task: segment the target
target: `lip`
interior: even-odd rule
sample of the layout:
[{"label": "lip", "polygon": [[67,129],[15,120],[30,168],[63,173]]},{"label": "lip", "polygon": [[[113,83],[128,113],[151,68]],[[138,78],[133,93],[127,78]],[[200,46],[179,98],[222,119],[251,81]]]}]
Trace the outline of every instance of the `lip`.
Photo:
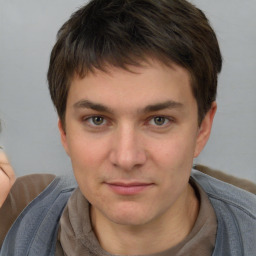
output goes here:
[{"label": "lip", "polygon": [[112,183],[105,183],[112,191],[120,195],[135,195],[141,193],[152,186],[154,184],[152,183],[148,183],[134,182],[130,183],[118,182],[114,182]]}]

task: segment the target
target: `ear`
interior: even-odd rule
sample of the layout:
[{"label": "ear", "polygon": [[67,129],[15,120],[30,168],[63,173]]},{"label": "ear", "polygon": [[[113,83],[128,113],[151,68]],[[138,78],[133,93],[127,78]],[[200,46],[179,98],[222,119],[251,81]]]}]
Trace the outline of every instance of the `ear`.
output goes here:
[{"label": "ear", "polygon": [[58,122],[59,133],[60,131],[61,142],[67,154],[69,155],[69,151],[68,147],[69,148],[68,146],[66,132],[64,129],[62,124],[60,120]]},{"label": "ear", "polygon": [[213,102],[210,109],[206,114],[204,118],[201,123],[198,133],[196,142],[196,146],[194,154],[194,158],[198,157],[201,152],[206,144],[210,136],[213,120],[217,109],[217,105],[216,102]]}]

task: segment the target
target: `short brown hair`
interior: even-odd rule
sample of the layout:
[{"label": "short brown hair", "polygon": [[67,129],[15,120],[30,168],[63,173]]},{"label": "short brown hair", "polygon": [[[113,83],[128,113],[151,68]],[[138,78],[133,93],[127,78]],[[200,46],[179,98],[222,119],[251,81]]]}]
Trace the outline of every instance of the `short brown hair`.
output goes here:
[{"label": "short brown hair", "polygon": [[204,116],[211,106],[212,102],[216,99],[217,83],[217,75],[221,71],[222,59],[217,39],[215,34],[203,12],[190,3],[184,0],[92,0],[73,14],[70,18],[60,29],[57,35],[57,41],[52,51],[50,61],[48,73],[48,80],[51,97],[63,126],[65,122],[65,116],[67,96],[73,78],[76,73],[82,78],[96,69],[103,70],[110,65],[126,69],[131,65],[139,65],[149,57],[154,58],[167,65],[175,63],[187,69],[190,73],[192,90],[198,106],[198,118],[200,124]]}]

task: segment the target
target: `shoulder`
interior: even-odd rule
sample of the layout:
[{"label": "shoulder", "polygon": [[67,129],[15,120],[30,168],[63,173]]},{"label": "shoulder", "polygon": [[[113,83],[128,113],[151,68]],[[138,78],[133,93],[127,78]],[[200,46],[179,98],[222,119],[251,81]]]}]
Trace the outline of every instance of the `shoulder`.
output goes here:
[{"label": "shoulder", "polygon": [[31,201],[47,187],[56,177],[55,175],[51,174],[30,174],[28,175],[22,176],[18,178],[17,179],[11,191],[11,193],[14,197],[19,191],[20,194],[21,190],[24,193],[22,193],[24,200],[29,201]]},{"label": "shoulder", "polygon": [[35,208],[43,206],[46,208],[49,207],[59,201],[61,202],[61,198],[68,198],[71,193],[77,186],[77,184],[73,176],[58,176],[51,180],[51,181],[40,194],[35,197],[23,211],[22,214],[25,212],[29,212],[31,210]]},{"label": "shoulder", "polygon": [[69,190],[76,187],[76,183],[73,177],[65,176],[61,177],[57,177],[51,174],[29,174],[31,175],[22,176],[17,179],[12,188],[4,204],[0,209],[0,248],[6,234],[17,218],[31,203],[35,204],[34,202],[42,200],[43,197],[45,197],[44,202],[48,199],[50,204],[50,200],[54,198],[56,195]]},{"label": "shoulder", "polygon": [[55,179],[55,175],[49,174],[32,174],[17,178],[10,192],[3,205],[0,209],[0,245],[1,245],[5,236],[7,232],[18,216],[29,203],[35,198]]},{"label": "shoulder", "polygon": [[22,176],[18,178],[13,186],[5,203],[3,208],[8,207],[13,211],[14,209],[21,212],[26,206],[42,193],[49,193],[53,187],[63,190],[76,186],[75,179],[71,176],[58,176],[51,174],[29,174],[31,175]]},{"label": "shoulder", "polygon": [[201,186],[208,196],[213,207],[217,218],[218,226],[216,238],[216,243],[213,255],[237,256],[238,255],[253,255],[256,249],[255,239],[256,233],[256,195],[210,176],[196,170],[192,170],[191,178],[200,186]]},{"label": "shoulder", "polygon": [[218,201],[237,209],[238,211],[242,211],[250,216],[256,220],[256,195],[235,186],[222,181],[196,170],[192,170],[191,176],[205,191],[212,202]]},{"label": "shoulder", "polygon": [[210,167],[198,164],[194,166],[194,169],[213,177],[217,179],[233,185],[240,188],[250,192],[254,194],[256,194],[256,184],[252,182],[249,180],[243,178],[239,178],[232,175],[226,173],[222,171],[210,168]]},{"label": "shoulder", "polygon": [[228,256],[253,255],[256,250],[255,238],[256,236],[256,195],[210,176],[196,170],[192,170],[191,178],[200,186],[201,186],[208,196],[213,207],[217,218],[218,226],[216,238],[216,243],[213,255],[216,256],[223,255]]},{"label": "shoulder", "polygon": [[25,207],[13,224],[5,238],[2,248],[4,255],[14,255],[19,252],[17,255],[27,255],[27,251],[32,252],[31,255],[38,255],[38,247],[40,252],[44,252],[44,255],[53,255],[49,252],[55,249],[56,231],[59,224],[59,220],[63,210],[69,198],[73,191],[77,186],[77,184],[73,176],[72,177],[66,176],[55,177],[46,188]]},{"label": "shoulder", "polygon": [[0,217],[1,221],[4,214],[8,212],[12,214],[15,219],[23,209],[35,198],[56,178],[56,176],[51,174],[31,174],[29,175],[18,177],[14,184],[3,206],[0,210],[0,214],[1,218]]}]

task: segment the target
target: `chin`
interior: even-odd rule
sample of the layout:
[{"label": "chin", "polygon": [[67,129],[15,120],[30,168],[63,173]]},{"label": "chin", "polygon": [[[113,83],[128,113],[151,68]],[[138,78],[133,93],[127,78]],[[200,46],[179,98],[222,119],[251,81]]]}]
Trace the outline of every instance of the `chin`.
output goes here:
[{"label": "chin", "polygon": [[153,219],[153,216],[149,216],[151,215],[151,211],[149,209],[147,210],[132,204],[128,206],[124,206],[116,208],[111,208],[114,210],[110,213],[105,215],[108,219],[115,223],[120,225],[137,226],[143,225],[149,222]]}]

